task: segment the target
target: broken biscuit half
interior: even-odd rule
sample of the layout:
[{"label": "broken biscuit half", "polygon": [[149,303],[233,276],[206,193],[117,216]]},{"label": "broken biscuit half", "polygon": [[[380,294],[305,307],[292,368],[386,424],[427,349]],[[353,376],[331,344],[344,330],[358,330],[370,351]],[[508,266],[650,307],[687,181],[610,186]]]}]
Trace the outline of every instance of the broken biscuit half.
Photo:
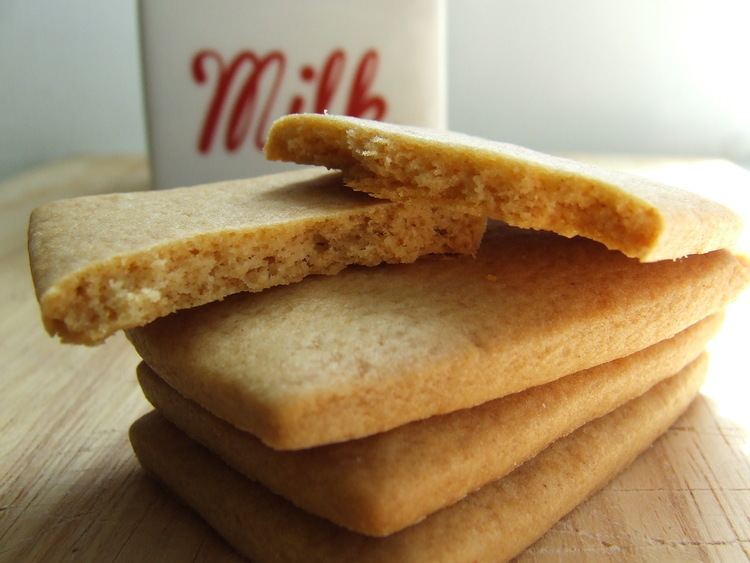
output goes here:
[{"label": "broken biscuit half", "polygon": [[320,169],[307,169],[255,178],[168,190],[100,195],[57,201],[35,209],[31,216],[29,230],[29,254],[33,280],[47,331],[67,342],[96,344],[116,331],[141,326],[180,309],[198,306],[243,291],[257,292],[270,287],[297,282],[312,274],[335,274],[351,264],[371,266],[381,263],[406,263],[428,253],[475,253],[485,228],[484,219],[431,204],[419,205],[386,202],[353,192],[342,185],[340,175]]},{"label": "broken biscuit half", "polygon": [[522,147],[451,132],[396,125],[343,116],[312,114],[297,114],[282,117],[273,124],[264,150],[268,159],[326,166],[343,171],[345,183],[353,189],[393,201],[428,202],[500,220],[517,227],[552,231],[567,237],[584,236],[644,262],[672,259],[729,247],[739,238],[742,220],[725,206],[691,192],[635,176],[544,154]]}]

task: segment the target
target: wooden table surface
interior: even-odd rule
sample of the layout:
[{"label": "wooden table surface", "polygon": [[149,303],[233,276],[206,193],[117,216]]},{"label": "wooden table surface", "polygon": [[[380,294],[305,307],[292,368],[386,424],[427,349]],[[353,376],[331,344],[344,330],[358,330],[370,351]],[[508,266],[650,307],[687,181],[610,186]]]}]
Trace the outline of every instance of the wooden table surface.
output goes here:
[{"label": "wooden table surface", "polygon": [[[25,234],[29,211],[43,202],[76,195],[147,189],[149,182],[145,159],[134,156],[85,156],[52,163],[0,184],[0,285],[6,293],[0,304],[0,363],[2,370],[0,401],[0,561],[236,561],[240,559],[206,525],[162,491],[139,468],[127,441],[128,424],[149,410],[133,376],[137,358],[120,333],[94,349],[60,344],[46,335],[41,324],[28,269]],[[559,523],[520,558],[525,561],[744,561],[750,559],[750,418],[747,349],[750,290],[729,311],[723,332],[711,345],[712,365],[704,391],[677,424],[622,475]],[[682,177],[704,184],[724,183],[749,188],[746,174],[726,162],[609,158],[607,164],[657,176]]]}]

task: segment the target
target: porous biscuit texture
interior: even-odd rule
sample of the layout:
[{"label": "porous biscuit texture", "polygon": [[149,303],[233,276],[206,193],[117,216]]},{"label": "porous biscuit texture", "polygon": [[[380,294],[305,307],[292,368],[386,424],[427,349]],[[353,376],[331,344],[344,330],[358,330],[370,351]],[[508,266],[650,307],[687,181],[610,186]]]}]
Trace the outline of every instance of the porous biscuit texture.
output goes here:
[{"label": "porous biscuit texture", "polygon": [[373,536],[384,536],[396,532],[457,501],[486,484],[502,477],[557,439],[649,390],[653,385],[674,374],[697,357],[721,324],[721,315],[712,316],[673,337],[634,354],[480,406],[430,418],[360,440],[290,452],[277,451],[265,446],[249,433],[239,431],[173,390],[143,363],[138,366],[138,379],[147,398],[166,419],[248,478],[257,481],[299,507],[353,531]]},{"label": "porous biscuit texture", "polygon": [[347,185],[375,196],[396,201],[428,201],[501,220],[515,226],[553,231],[568,237],[582,235],[643,261],[671,259],[731,246],[741,233],[741,219],[724,206],[693,193],[634,176],[540,153],[521,147],[450,132],[402,126],[343,116],[311,114],[282,116],[270,129],[265,151],[268,159],[320,165],[343,170]]},{"label": "porous biscuit texture", "polygon": [[237,428],[254,434],[275,449],[298,449],[372,435],[420,419],[474,406],[628,355],[670,337],[723,308],[746,285],[750,272],[747,264],[725,250],[677,260],[643,264],[584,238],[568,239],[551,234],[496,226],[488,230],[476,258],[439,256],[424,258],[411,265],[348,269],[333,277],[308,278],[299,284],[273,288],[258,294],[243,294],[166,317],[127,333],[141,356],[170,386]]},{"label": "porous biscuit texture", "polygon": [[603,486],[627,466],[677,419],[695,396],[704,377],[706,364],[704,356],[676,375],[658,384],[645,394],[556,442],[506,477],[488,485],[459,502],[402,531],[384,538],[374,538],[354,533],[306,513],[231,469],[218,458],[191,440],[155,412],[140,419],[130,429],[131,442],[142,465],[187,505],[192,508],[239,552],[256,562],[317,562],[495,562],[509,560],[540,537],[561,518]]},{"label": "porous biscuit texture", "polygon": [[351,264],[371,266],[383,262],[410,262],[427,253],[475,253],[484,229],[484,220],[437,206],[390,203],[355,194],[342,186],[340,176],[318,168],[249,179],[169,190],[95,196],[59,201],[40,207],[32,213],[29,229],[29,254],[34,282],[46,329],[67,342],[96,344],[117,330],[140,326],[180,309],[197,306],[242,291],[259,291],[276,285],[293,283],[313,274],[334,274]]}]

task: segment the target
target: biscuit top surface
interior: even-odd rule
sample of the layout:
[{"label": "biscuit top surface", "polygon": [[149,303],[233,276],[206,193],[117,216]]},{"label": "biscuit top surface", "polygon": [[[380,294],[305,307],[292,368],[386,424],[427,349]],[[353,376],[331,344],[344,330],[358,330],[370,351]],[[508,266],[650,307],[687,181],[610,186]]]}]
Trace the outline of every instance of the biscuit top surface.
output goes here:
[{"label": "biscuit top surface", "polygon": [[723,205],[690,192],[636,176],[544,154],[525,148],[457,133],[402,126],[350,117],[313,114],[298,114],[283,117],[273,124],[265,150],[268,158],[343,169],[346,185],[379,197],[397,200],[429,199],[471,212],[502,220],[514,226],[548,230],[567,236],[586,236],[643,261],[670,259],[732,246],[741,231],[741,219]]}]

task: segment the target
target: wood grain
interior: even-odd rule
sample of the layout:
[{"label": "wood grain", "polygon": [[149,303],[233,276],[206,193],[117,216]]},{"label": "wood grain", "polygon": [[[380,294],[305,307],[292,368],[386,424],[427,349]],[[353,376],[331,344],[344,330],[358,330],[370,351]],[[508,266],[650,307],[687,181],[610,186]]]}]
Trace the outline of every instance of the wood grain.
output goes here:
[{"label": "wood grain", "polygon": [[[48,165],[0,184],[0,285],[7,295],[0,305],[0,356],[3,383],[0,398],[0,561],[237,561],[241,560],[208,527],[164,493],[139,469],[127,441],[128,424],[149,409],[138,388],[133,372],[138,359],[120,334],[96,348],[62,346],[44,333],[31,286],[25,247],[25,230],[31,208],[45,201],[77,195],[148,188],[147,167],[142,157],[107,156],[74,158]],[[746,406],[750,372],[746,355],[750,298],[748,291],[728,312],[725,328],[711,346],[712,364],[704,391],[681,420],[625,473],[563,520],[519,559],[525,561],[746,561],[750,556],[750,415]],[[691,167],[705,167],[706,162],[620,158],[609,160],[620,167],[634,166],[643,173],[667,165],[689,176]]]}]

